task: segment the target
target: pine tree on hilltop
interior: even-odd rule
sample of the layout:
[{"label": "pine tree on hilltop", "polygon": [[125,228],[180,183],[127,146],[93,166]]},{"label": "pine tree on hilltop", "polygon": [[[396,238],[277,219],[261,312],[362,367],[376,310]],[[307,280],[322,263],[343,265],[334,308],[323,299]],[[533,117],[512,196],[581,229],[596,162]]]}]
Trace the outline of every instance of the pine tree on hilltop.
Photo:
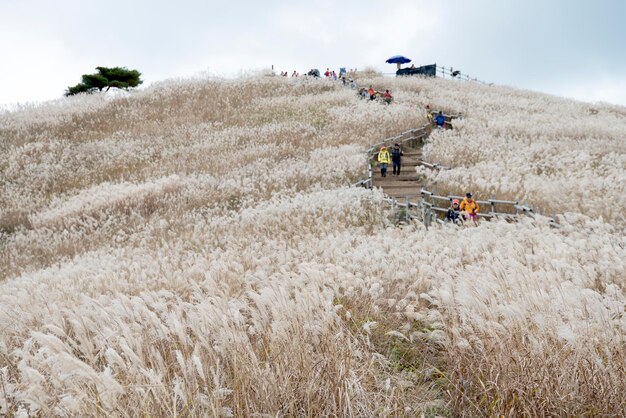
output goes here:
[{"label": "pine tree on hilltop", "polygon": [[92,74],[86,74],[82,75],[82,82],[76,85],[68,87],[64,96],[69,96],[81,93],[91,93],[97,90],[101,91],[106,88],[105,93],[112,87],[126,90],[138,86],[144,82],[140,79],[141,73],[136,70],[129,70],[124,67],[95,67],[99,72]]}]

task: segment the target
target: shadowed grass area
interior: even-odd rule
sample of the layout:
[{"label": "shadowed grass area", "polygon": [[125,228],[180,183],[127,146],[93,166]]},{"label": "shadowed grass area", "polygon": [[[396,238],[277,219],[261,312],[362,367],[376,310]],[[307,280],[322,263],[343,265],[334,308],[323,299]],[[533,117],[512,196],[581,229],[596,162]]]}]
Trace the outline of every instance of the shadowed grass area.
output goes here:
[{"label": "shadowed grass area", "polygon": [[338,313],[344,320],[345,325],[353,336],[371,352],[380,355],[381,366],[388,379],[398,383],[399,397],[402,403],[398,405],[400,411],[403,411],[405,416],[413,416],[422,413],[426,416],[451,416],[446,407],[446,381],[442,378],[445,368],[445,347],[441,344],[431,341],[426,337],[434,329],[418,321],[409,322],[395,311],[379,309],[376,304],[366,298],[358,300],[341,297],[335,300],[335,305],[340,307]]}]

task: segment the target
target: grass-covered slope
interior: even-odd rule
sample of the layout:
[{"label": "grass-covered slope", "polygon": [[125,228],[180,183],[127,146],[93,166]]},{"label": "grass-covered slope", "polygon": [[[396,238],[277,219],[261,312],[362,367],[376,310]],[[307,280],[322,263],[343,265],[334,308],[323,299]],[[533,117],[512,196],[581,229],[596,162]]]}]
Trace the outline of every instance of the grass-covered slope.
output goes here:
[{"label": "grass-covered slope", "polygon": [[450,112],[461,112],[467,117],[454,123],[455,130],[434,135],[430,144],[426,148],[426,155],[432,160],[453,168],[430,178],[441,188],[458,192],[470,190],[485,198],[490,196],[527,201],[548,215],[576,212],[602,218],[622,230],[626,225],[626,195],[624,185],[626,178],[626,108],[608,105],[594,105],[532,92],[472,83],[458,83],[442,80],[414,80],[403,78],[391,84],[397,89],[415,93],[418,101],[428,101],[434,109],[441,108]]},{"label": "grass-covered slope", "polygon": [[[0,203],[0,413],[42,415],[189,416],[218,415],[325,416],[420,415],[618,415],[624,410],[626,353],[624,217],[614,206],[624,204],[617,180],[624,181],[624,109],[607,106],[596,107],[512,89],[432,80],[360,80],[378,88],[391,87],[398,103],[387,107],[359,100],[353,91],[322,80],[264,78],[227,82],[202,80],[171,82],[113,100],[99,96],[79,97],[0,115]],[[459,168],[426,175],[437,188],[526,199],[548,213],[564,213],[559,230],[528,218],[521,223],[486,222],[476,229],[393,227],[379,192],[345,187],[363,174],[367,145],[424,122],[424,104],[466,114],[453,131],[434,133],[426,147],[426,158]],[[580,191],[592,186],[604,193],[585,193],[579,202]]]}]

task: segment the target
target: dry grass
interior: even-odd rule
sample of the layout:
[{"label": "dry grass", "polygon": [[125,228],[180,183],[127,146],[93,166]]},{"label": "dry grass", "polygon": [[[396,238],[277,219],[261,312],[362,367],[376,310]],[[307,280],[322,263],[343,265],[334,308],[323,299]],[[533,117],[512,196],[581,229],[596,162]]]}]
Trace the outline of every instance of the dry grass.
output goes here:
[{"label": "dry grass", "polygon": [[29,219],[28,214],[22,211],[17,211],[8,211],[0,215],[0,233],[6,234],[10,234],[15,232],[19,230],[30,229],[32,226]]},{"label": "dry grass", "polygon": [[479,199],[492,197],[527,202],[548,216],[569,211],[584,213],[594,217],[599,217],[621,228],[626,227],[626,218],[622,208],[626,207],[626,194],[623,187],[615,187],[626,179],[626,120],[623,106],[598,105],[592,113],[589,104],[521,90],[479,84],[414,78],[402,78],[390,83],[391,87],[402,91],[418,103],[429,102],[432,108],[466,115],[465,119],[454,121],[454,130],[438,131],[433,134],[424,151],[427,159],[454,168],[431,174],[430,180],[438,189],[454,191],[457,195],[471,189]]},{"label": "dry grass", "polygon": [[[603,210],[593,195],[583,214],[569,213],[560,218],[561,229],[553,230],[541,219],[512,224],[493,222],[469,229],[393,227],[378,192],[344,187],[362,175],[365,149],[372,143],[424,122],[423,104],[467,114],[456,130],[434,135],[426,151],[441,162],[462,162],[462,169],[431,179],[448,188],[471,186],[477,194],[522,195],[550,210],[549,192],[562,199],[573,199],[570,180],[562,173],[578,161],[566,150],[558,161],[559,145],[579,139],[582,153],[594,151],[598,163],[580,167],[577,176],[593,185],[598,172],[621,176],[620,113],[601,106],[595,116],[617,118],[609,129],[583,118],[566,128],[551,125],[543,137],[524,124],[525,114],[540,114],[554,99],[525,92],[440,81],[372,79],[375,88],[391,87],[397,103],[389,107],[357,99],[355,92],[325,80],[284,79],[275,77],[232,81],[196,80],[169,82],[122,98],[78,97],[0,115],[2,228],[0,248],[0,414],[23,416],[144,416],[456,416],[620,416],[625,408],[626,318],[624,311],[626,243],[617,214]],[[523,162],[514,158],[520,148],[532,151],[530,182],[517,182]],[[495,141],[511,140],[511,148],[489,152],[484,134],[488,122]],[[451,146],[460,135],[481,143],[476,149]],[[500,113],[509,112],[491,126],[490,112]],[[510,167],[512,182],[501,180],[504,167]],[[621,195],[608,193],[607,202],[620,203]],[[564,101],[572,112],[585,106]],[[546,176],[565,186],[555,189]],[[485,169],[488,157],[498,161]]]},{"label": "dry grass", "polygon": [[[461,416],[496,415],[506,410],[509,415],[528,416],[622,416],[625,409],[623,387],[614,383],[622,379],[625,373],[623,360],[624,350],[618,345],[604,346],[585,341],[584,346],[573,346],[560,340],[558,336],[536,330],[542,339],[546,339],[553,352],[540,351],[524,336],[525,328],[511,330],[507,339],[496,344],[485,338],[487,345],[479,350],[473,349],[458,349],[447,352],[447,373],[448,385],[456,402],[452,407]],[[616,367],[605,368],[606,363]],[[502,366],[494,369],[494,363]]]}]

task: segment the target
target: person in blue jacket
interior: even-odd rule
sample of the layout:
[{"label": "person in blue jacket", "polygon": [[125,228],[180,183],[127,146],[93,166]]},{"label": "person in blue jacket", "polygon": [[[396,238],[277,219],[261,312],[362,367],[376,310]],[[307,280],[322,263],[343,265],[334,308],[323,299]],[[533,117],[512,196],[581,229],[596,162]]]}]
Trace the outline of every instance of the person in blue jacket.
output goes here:
[{"label": "person in blue jacket", "polygon": [[393,175],[400,175],[401,165],[401,158],[403,155],[402,151],[399,144],[397,142],[391,150],[391,154],[393,166]]},{"label": "person in blue jacket", "polygon": [[443,129],[445,128],[445,123],[446,119],[444,115],[443,116],[442,111],[439,111],[435,118],[436,125],[440,128]]}]

